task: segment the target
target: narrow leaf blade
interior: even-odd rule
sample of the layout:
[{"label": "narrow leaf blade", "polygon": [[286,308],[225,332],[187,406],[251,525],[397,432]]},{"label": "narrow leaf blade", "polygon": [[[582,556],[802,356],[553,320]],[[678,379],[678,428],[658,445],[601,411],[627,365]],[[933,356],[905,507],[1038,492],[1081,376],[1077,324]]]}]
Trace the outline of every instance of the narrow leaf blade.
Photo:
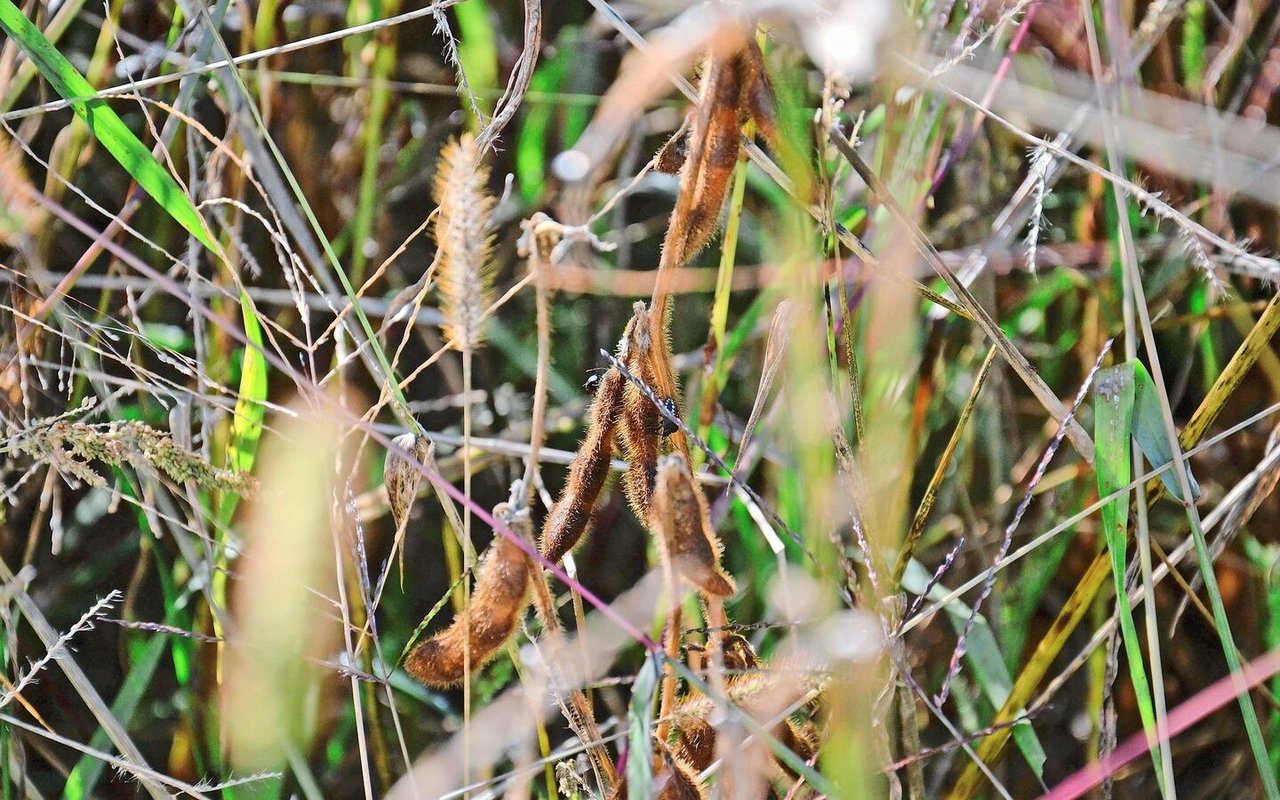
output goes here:
[{"label": "narrow leaf blade", "polygon": [[[1135,394],[1132,424],[1134,437],[1148,463],[1155,467],[1163,467],[1169,464],[1173,459],[1158,397],[1158,391],[1150,375],[1140,361],[1132,364],[1135,387]],[[1160,472],[1160,477],[1170,495],[1179,500],[1183,499],[1177,477],[1172,468]],[[1193,500],[1200,497],[1200,487],[1188,469],[1188,478]]]},{"label": "narrow leaf blade", "polygon": [[15,41],[57,93],[70,103],[74,112],[88,127],[94,136],[139,185],[194,237],[212,251],[217,251],[214,243],[193,203],[176,181],[103,99],[94,97],[95,89],[71,64],[11,0],[0,0],[0,28]]}]

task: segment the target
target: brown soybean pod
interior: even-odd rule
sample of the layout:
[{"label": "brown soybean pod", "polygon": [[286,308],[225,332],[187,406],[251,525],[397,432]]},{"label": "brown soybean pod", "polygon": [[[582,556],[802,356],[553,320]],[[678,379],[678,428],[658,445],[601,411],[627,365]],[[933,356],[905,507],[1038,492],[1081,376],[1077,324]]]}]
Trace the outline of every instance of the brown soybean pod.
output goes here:
[{"label": "brown soybean pod", "polygon": [[498,535],[480,569],[470,606],[459,615],[448,629],[417,645],[406,658],[405,668],[413,677],[430,686],[449,687],[459,684],[467,677],[464,667],[469,656],[472,673],[493,658],[514,632],[528,597],[530,573],[529,557],[520,546],[506,536]]},{"label": "brown soybean pod", "polygon": [[658,468],[652,507],[651,521],[664,556],[677,574],[708,596],[722,598],[733,594],[735,587],[732,578],[725,574],[719,564],[722,546],[711,527],[708,508],[701,490],[694,482],[686,461],[681,454],[673,454],[663,459]]},{"label": "brown soybean pod", "polygon": [[[625,487],[633,509],[640,519],[647,522],[663,432],[663,417],[651,399],[629,380],[625,388],[621,430],[622,446],[628,460]],[[621,360],[634,379],[662,397],[675,397],[674,380],[668,375],[665,381],[660,379],[654,365],[655,348],[650,337],[651,329],[650,316],[643,302],[637,302],[619,349]]]},{"label": "brown soybean pod", "polygon": [[554,506],[543,527],[540,548],[543,557],[555,563],[576,546],[589,524],[591,512],[609,474],[615,430],[621,410],[625,380],[616,369],[609,368],[598,386],[591,408],[592,419],[586,435],[570,466],[569,477],[560,499]]}]

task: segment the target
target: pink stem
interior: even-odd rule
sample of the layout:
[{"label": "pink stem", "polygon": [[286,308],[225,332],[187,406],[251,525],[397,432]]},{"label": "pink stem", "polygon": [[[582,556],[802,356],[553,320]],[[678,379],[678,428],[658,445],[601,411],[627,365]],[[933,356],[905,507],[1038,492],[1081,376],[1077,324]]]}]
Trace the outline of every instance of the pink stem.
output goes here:
[{"label": "pink stem", "polygon": [[[1240,694],[1258,685],[1280,671],[1280,648],[1261,656],[1243,667],[1240,672],[1220,679],[1181,704],[1168,715],[1168,737],[1172,738],[1232,701]],[[1083,795],[1127,764],[1143,756],[1150,749],[1150,743],[1145,733],[1136,733],[1108,756],[1081,769],[1054,787],[1042,800],[1072,800]]]}]

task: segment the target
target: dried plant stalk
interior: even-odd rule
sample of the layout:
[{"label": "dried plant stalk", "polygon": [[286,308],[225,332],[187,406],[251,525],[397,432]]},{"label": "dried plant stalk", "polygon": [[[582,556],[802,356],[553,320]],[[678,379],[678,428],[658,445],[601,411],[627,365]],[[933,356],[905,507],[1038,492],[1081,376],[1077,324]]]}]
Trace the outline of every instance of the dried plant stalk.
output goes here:
[{"label": "dried plant stalk", "polygon": [[571,464],[567,483],[559,500],[545,522],[541,538],[540,551],[547,560],[556,562],[577,545],[589,523],[592,510],[608,476],[616,425],[621,412],[625,380],[615,368],[606,372],[597,389],[591,408],[591,420],[585,437]]},{"label": "dried plant stalk", "polygon": [[673,454],[663,459],[658,468],[650,519],[664,559],[671,570],[707,596],[723,598],[732,595],[736,589],[733,579],[724,572],[719,563],[723,547],[711,526],[708,506],[700,489],[696,486],[685,458],[679,454]]},{"label": "dried plant stalk", "polygon": [[467,665],[474,672],[494,657],[513,634],[526,604],[529,592],[530,564],[527,554],[512,540],[504,536],[498,536],[481,566],[470,605],[458,616],[447,630],[417,645],[406,658],[405,669],[423,684],[439,687],[455,686],[467,677]]}]

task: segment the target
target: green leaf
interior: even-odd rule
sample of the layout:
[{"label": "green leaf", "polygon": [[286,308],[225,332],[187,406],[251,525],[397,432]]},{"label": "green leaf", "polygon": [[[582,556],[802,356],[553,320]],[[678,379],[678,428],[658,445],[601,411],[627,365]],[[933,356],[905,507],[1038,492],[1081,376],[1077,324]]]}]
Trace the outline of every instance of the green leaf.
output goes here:
[{"label": "green leaf", "polygon": [[57,93],[70,103],[75,114],[83,120],[94,136],[140,186],[194,237],[212,251],[216,251],[215,245],[195,207],[185,192],[150,151],[128,128],[103,99],[93,97],[95,89],[71,64],[11,0],[0,0],[0,28],[15,41]]},{"label": "green leaf", "polygon": [[629,706],[629,749],[626,771],[628,794],[632,797],[650,797],[653,780],[651,756],[652,724],[652,704],[662,672],[662,662],[659,654],[651,654],[636,677]]},{"label": "green leaf", "polygon": [[[1096,402],[1094,411],[1096,455],[1095,466],[1099,494],[1105,497],[1123,489],[1131,483],[1133,427],[1137,394],[1138,375],[1146,374],[1137,361],[1129,362],[1101,370],[1097,375]],[[1130,674],[1144,730],[1152,745],[1151,752],[1157,777],[1162,782],[1160,750],[1156,737],[1155,708],[1125,584],[1130,497],[1125,493],[1105,505],[1101,511],[1105,541],[1109,553],[1119,621]]]},{"label": "green leaf", "polygon": [[[1141,363],[1135,361],[1132,365],[1133,380],[1135,385],[1135,394],[1132,415],[1133,435],[1148,463],[1156,467],[1164,467],[1174,460],[1164,422],[1157,389],[1150,375]],[[1183,500],[1174,467],[1160,472],[1160,477],[1170,495],[1179,500]],[[1194,501],[1200,497],[1200,491],[1198,484],[1188,468],[1187,476]]]},{"label": "green leaf", "polygon": [[[264,418],[268,384],[266,359],[263,354],[263,339],[259,319],[247,295],[242,291],[240,298],[243,322],[248,345],[244,348],[237,400],[232,425],[232,434],[229,450],[230,469],[239,472],[250,472],[253,467]],[[224,525],[230,521],[239,499],[237,495],[226,495],[220,507],[220,519]]]}]

